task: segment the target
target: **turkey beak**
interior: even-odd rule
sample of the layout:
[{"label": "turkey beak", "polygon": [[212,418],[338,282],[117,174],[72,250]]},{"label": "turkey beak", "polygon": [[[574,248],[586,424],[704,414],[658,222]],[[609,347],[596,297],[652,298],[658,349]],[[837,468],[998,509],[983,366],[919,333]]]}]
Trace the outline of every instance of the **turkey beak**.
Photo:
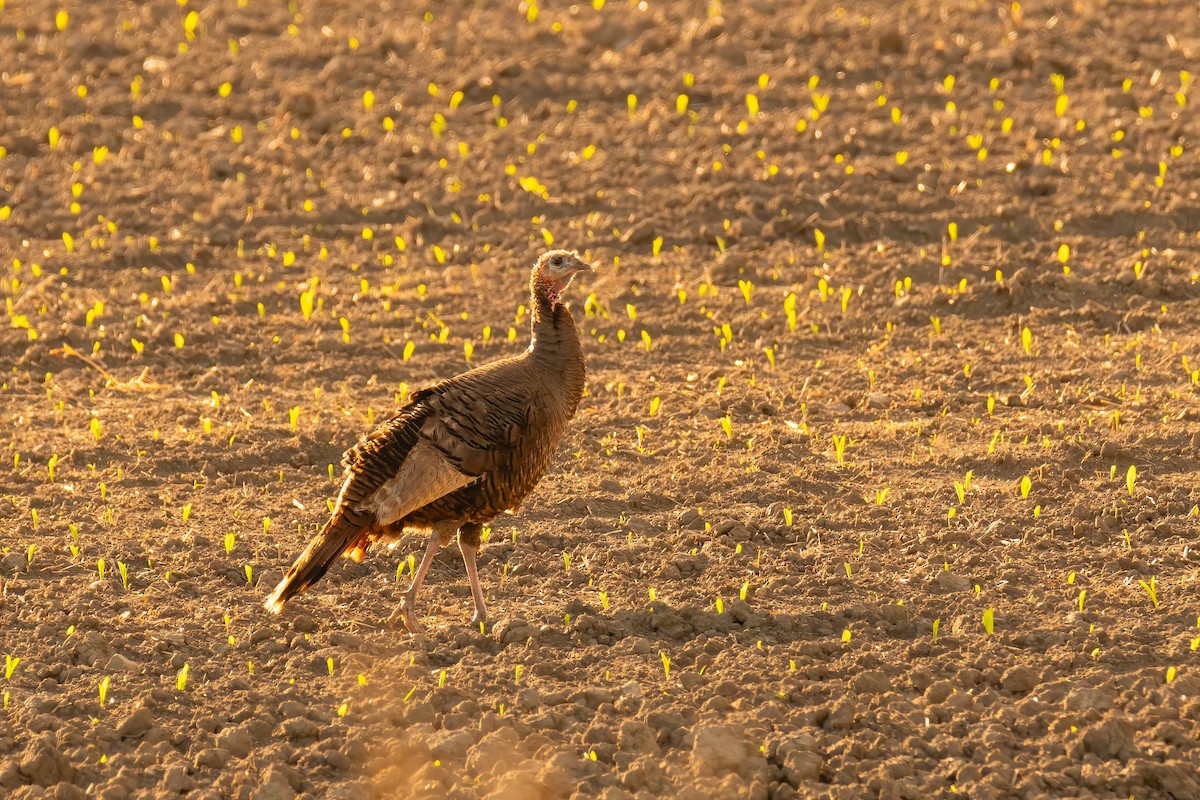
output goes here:
[{"label": "turkey beak", "polygon": [[580,261],[576,272],[585,272],[593,276],[597,273],[595,269],[590,263]]}]

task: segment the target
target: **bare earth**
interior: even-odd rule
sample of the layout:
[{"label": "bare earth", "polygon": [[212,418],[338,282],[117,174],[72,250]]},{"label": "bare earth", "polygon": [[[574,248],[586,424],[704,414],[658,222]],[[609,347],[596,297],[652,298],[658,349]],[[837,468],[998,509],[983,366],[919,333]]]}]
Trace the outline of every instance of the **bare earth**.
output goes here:
[{"label": "bare earth", "polygon": [[[484,3],[456,15],[438,3],[215,0],[89,3],[6,0],[0,13],[0,295],[0,654],[0,796],[9,797],[379,798],[753,797],[1197,798],[1200,733],[1200,517],[1200,167],[1197,163],[1200,25],[1191,3],[804,2]],[[435,562],[420,611],[431,632],[416,639],[389,623],[422,536],[335,569],[276,618],[260,602],[326,516],[344,450],[419,386],[527,346],[527,268],[549,242],[583,251],[600,272],[572,290],[590,369],[586,395],[551,472],[516,515],[496,520],[480,562],[493,623],[475,630],[462,562],[453,548]]]}]

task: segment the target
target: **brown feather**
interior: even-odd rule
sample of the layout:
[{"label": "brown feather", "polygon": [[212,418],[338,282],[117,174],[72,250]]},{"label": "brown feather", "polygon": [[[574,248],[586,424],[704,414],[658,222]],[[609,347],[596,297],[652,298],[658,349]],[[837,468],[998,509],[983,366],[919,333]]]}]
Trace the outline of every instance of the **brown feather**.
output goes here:
[{"label": "brown feather", "polygon": [[337,557],[347,549],[363,530],[362,525],[342,514],[335,514],[295,561],[285,577],[277,586],[265,602],[266,609],[274,613],[279,613],[290,598],[303,592],[320,578]]}]

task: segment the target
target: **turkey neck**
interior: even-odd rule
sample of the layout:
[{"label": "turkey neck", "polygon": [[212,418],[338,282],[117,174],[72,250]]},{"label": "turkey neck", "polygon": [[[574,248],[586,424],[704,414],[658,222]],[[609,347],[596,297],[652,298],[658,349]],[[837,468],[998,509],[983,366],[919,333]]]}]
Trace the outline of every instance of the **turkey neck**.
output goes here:
[{"label": "turkey neck", "polygon": [[553,304],[543,283],[534,279],[532,290],[531,342],[530,353],[532,362],[562,383],[566,390],[566,395],[573,409],[582,393],[584,382],[584,363],[581,345],[573,318],[568,306],[563,303]]}]

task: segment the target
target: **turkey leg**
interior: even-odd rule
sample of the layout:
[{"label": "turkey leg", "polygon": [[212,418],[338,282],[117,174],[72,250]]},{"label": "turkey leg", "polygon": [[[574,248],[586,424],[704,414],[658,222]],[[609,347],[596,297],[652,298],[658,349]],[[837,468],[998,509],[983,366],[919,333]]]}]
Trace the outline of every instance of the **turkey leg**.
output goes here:
[{"label": "turkey leg", "polygon": [[472,626],[479,626],[487,620],[487,611],[477,570],[476,555],[481,543],[481,524],[471,523],[460,527],[459,532],[459,545],[473,597],[475,612],[471,620]]},{"label": "turkey leg", "polygon": [[419,634],[426,632],[424,628],[417,620],[414,613],[416,597],[435,556],[444,543],[444,537],[449,533],[453,533],[453,526],[448,531],[444,525],[435,525],[430,534],[428,544],[425,552],[409,587],[405,592],[401,604],[388,620],[390,621],[399,616],[408,632]]}]

